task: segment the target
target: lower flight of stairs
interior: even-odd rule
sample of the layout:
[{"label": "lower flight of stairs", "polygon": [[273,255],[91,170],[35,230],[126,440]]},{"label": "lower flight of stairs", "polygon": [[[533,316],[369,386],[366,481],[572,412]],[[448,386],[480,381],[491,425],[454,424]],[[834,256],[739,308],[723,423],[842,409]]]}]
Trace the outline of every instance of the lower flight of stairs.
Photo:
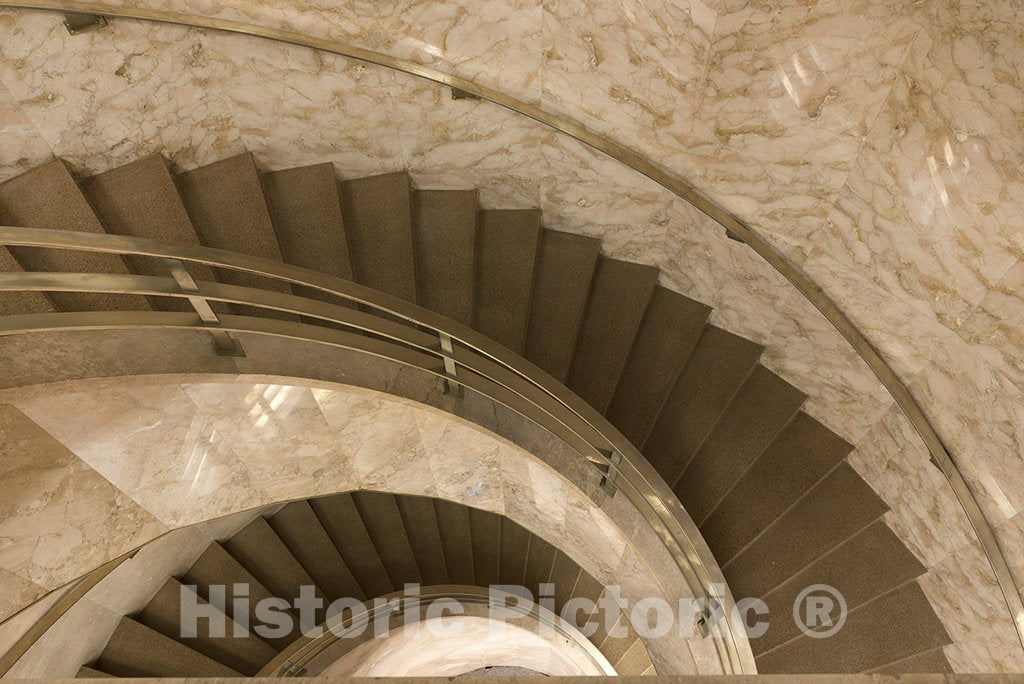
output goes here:
[{"label": "lower flight of stairs", "polygon": [[[292,612],[296,629],[280,638],[261,638],[252,629],[237,637],[234,624],[261,625],[255,608],[260,600],[277,596],[291,603],[305,585],[327,602],[349,597],[364,601],[404,589],[405,585],[524,586],[533,597],[540,597],[543,583],[553,584],[554,607],[558,613],[569,599],[580,596],[596,603],[605,590],[601,583],[552,545],[503,516],[439,499],[363,491],[292,502],[268,518],[259,517],[229,539],[211,544],[183,577],[170,578],[139,613],[121,620],[99,658],[80,669],[79,677],[234,677],[255,675],[301,634],[296,613]],[[590,621],[598,630],[589,638],[621,675],[652,673],[650,656],[623,614],[619,619],[628,632],[622,636],[608,634],[603,621],[581,611],[576,617],[581,628]],[[223,614],[224,636],[211,636],[205,620],[199,621],[196,637],[181,636],[181,592],[194,586],[198,603],[211,602],[211,587],[227,587]],[[239,615],[231,591],[237,583],[248,586],[248,599]],[[319,625],[325,616],[321,611],[315,622]]]},{"label": "lower flight of stairs", "polygon": [[[882,522],[887,506],[845,461],[852,447],[800,409],[806,395],[759,363],[762,347],[708,323],[710,308],[658,284],[658,268],[605,257],[597,239],[545,229],[537,210],[481,210],[472,191],[416,190],[405,172],[339,181],[331,164],[261,173],[250,155],[244,154],[175,176],[161,157],[150,157],[78,182],[58,159],[0,185],[0,222],[6,225],[114,233],[216,247],[286,262],[355,281],[414,302],[475,329],[540,367],[605,415],[651,462],[698,524],[736,597],[763,598],[777,615],[790,615],[789,600],[808,584],[830,584],[845,595],[850,613],[841,635],[825,640],[802,635],[790,619],[774,621],[768,636],[752,641],[759,670],[766,673],[899,671],[950,671],[941,647],[951,642],[915,580],[925,569]],[[159,263],[115,256],[0,247],[0,267],[10,270],[83,271],[166,275]],[[0,314],[106,310],[186,310],[180,300],[122,295],[0,294]],[[287,284],[235,272],[195,267],[195,278],[288,291]],[[234,307],[236,313],[281,317],[290,316]]]}]

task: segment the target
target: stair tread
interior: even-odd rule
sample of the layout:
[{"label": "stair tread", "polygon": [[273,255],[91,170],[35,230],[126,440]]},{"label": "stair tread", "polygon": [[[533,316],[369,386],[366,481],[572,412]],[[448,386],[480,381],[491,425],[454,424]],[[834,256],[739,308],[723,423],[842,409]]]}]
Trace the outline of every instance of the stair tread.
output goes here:
[{"label": "stair tread", "polygon": [[936,648],[866,671],[870,674],[892,675],[930,673],[953,674],[954,670],[945,655],[942,648]]},{"label": "stair tread", "polygon": [[211,635],[211,621],[201,616],[196,622],[196,637],[185,637],[182,633],[184,623],[182,616],[182,591],[192,592],[198,605],[208,605],[208,603],[174,578],[168,580],[135,618],[136,621],[246,676],[253,676],[277,655],[277,651],[252,633],[237,637],[235,630],[236,624],[224,615],[223,633]]},{"label": "stair tread", "polygon": [[352,597],[362,601],[367,598],[356,580],[307,501],[296,501],[288,504],[270,518],[268,522],[281,540],[330,600]]},{"label": "stair tread", "polygon": [[242,677],[240,673],[130,618],[122,618],[97,662],[97,669],[116,676],[125,677]]},{"label": "stair tread", "polygon": [[643,448],[644,455],[667,483],[671,486],[675,484],[705,437],[713,428],[718,419],[756,364],[763,348],[757,344],[713,326],[707,326],[667,399]]},{"label": "stair tread", "polygon": [[[358,582],[365,596],[371,598],[383,595],[394,590],[384,566],[366,529],[361,523],[360,515],[351,494],[345,493],[319,498],[310,502],[318,518],[347,565]],[[357,520],[360,524],[351,524]]]},{"label": "stair tread", "polygon": [[[177,175],[175,181],[190,219],[202,244],[206,246],[278,261],[283,260],[255,164],[250,154],[244,153]],[[290,287],[286,282],[231,269],[221,269],[217,271],[220,281],[233,285],[291,293]],[[297,320],[297,316],[246,306],[235,306],[240,314],[291,320]]]},{"label": "stair tread", "polygon": [[644,314],[654,292],[659,270],[650,266],[601,257],[598,263],[567,382],[570,388],[599,412],[605,413],[625,367]]},{"label": "stair tread", "polygon": [[735,596],[759,598],[881,516],[888,510],[886,505],[845,461],[837,467],[732,560],[721,567]]},{"label": "stair tread", "polygon": [[[310,587],[317,597],[323,598],[323,594],[301,564],[292,554],[264,517],[258,517],[221,545],[250,573],[275,596],[287,600],[290,604],[299,598],[302,587]],[[320,623],[324,617],[324,610],[319,610],[313,623],[303,624],[303,631]]]},{"label": "stair tread", "polygon": [[416,190],[413,195],[413,229],[419,302],[421,306],[466,325],[472,325],[475,289],[477,216],[478,208],[476,191],[456,190]]},{"label": "stair tread", "polygon": [[[5,292],[0,294],[0,315],[20,315],[42,313],[52,313],[57,310],[45,292]],[[20,272],[24,271],[6,246],[0,245],[0,272]]]},{"label": "stair tread", "polygon": [[567,378],[578,338],[601,246],[599,239],[546,229],[542,231],[536,266],[525,351],[526,358],[562,383]]},{"label": "stair tread", "polygon": [[474,585],[482,587],[487,587],[498,584],[500,574],[499,570],[501,546],[500,531],[500,517],[492,512],[475,508],[469,508],[470,532],[473,559],[474,579]]},{"label": "stair tread", "polygon": [[[59,229],[82,232],[104,233],[103,227],[62,160],[56,159],[0,184],[0,224],[33,228]],[[79,251],[10,247],[9,251],[25,271],[39,271],[125,274],[129,273],[125,260],[118,255]],[[133,295],[50,292],[50,300],[62,311],[102,311],[147,310],[151,308],[144,297]]]},{"label": "stair tread", "polygon": [[502,517],[500,524],[501,547],[499,563],[499,584],[510,586],[522,586],[525,582],[526,566],[530,541],[532,536],[530,532],[510,519]]},{"label": "stair tread", "polygon": [[411,189],[408,174],[401,172],[343,181],[339,185],[345,230],[347,237],[354,278],[357,282],[414,303],[417,301],[415,264],[411,214]]},{"label": "stair tread", "polygon": [[353,499],[363,524],[371,539],[390,579],[391,585],[397,589],[411,583],[420,584],[421,578],[414,554],[409,542],[409,533],[406,529],[394,495],[387,493],[365,491],[353,492]]},{"label": "stair tread", "polygon": [[804,394],[762,365],[757,364],[682,473],[674,490],[689,514],[699,525],[721,499],[794,416],[806,398]]},{"label": "stair tread", "polygon": [[549,582],[553,585],[555,612],[561,614],[562,608],[573,596],[573,592],[582,570],[578,564],[562,551],[557,550],[552,566]]},{"label": "stair tread", "polygon": [[924,567],[882,520],[878,520],[796,575],[763,597],[771,615],[782,616],[771,621],[771,627],[762,637],[750,640],[755,656],[802,634],[792,618],[792,608],[800,592],[809,586],[821,584],[833,587],[843,596],[850,610],[924,573]]},{"label": "stair tread", "polygon": [[79,668],[75,678],[86,678],[90,679],[103,678],[114,678],[114,675],[109,674],[87,666],[83,666]]},{"label": "stair tread", "polygon": [[[223,586],[226,594],[225,611],[231,619],[236,619],[234,612],[233,585],[243,584],[248,586],[247,616],[239,616],[236,621],[241,622],[247,621],[251,628],[263,623],[255,613],[255,607],[259,602],[276,597],[216,541],[209,545],[181,579],[182,584],[195,586],[199,596],[210,601],[210,586]],[[285,649],[297,635],[293,633],[283,637],[276,638],[268,637],[263,640],[279,651]],[[293,617],[297,617],[293,611],[288,611]]]},{"label": "stair tread", "polygon": [[[86,179],[81,184],[81,189],[108,233],[199,246],[200,241],[175,186],[173,178],[163,158],[156,154]],[[168,277],[169,271],[163,260],[127,255],[125,259],[131,272],[141,275]],[[192,311],[191,305],[185,299],[153,297],[149,301],[153,309],[167,311]],[[212,268],[202,264],[188,263],[187,268],[196,281],[216,281]],[[225,310],[226,306],[218,305],[219,310]]]},{"label": "stair tread", "polygon": [[469,512],[467,507],[446,500],[438,499],[434,501],[448,576],[450,584],[474,585],[475,578]]},{"label": "stair tread", "polygon": [[767,674],[779,672],[794,673],[857,673],[952,643],[941,622],[935,614],[927,598],[916,582],[910,582],[849,613],[844,626],[829,638],[812,638],[805,635],[756,658],[758,671]]},{"label": "stair tread", "polygon": [[532,535],[530,539],[525,570],[525,574],[523,586],[531,593],[535,603],[540,595],[540,585],[549,582],[557,550],[553,545],[537,535]]},{"label": "stair tread", "polygon": [[652,662],[642,639],[637,636],[629,646],[625,652],[614,665],[617,673],[621,676],[636,676],[642,674],[652,666]]},{"label": "stair tread", "polygon": [[448,584],[448,578],[445,558],[434,505],[430,498],[418,496],[400,496],[397,501],[405,528],[414,531],[409,540],[419,568],[424,586]]},{"label": "stair tread", "polygon": [[653,427],[654,421],[703,332],[711,308],[661,286],[657,286],[640,326],[632,349],[608,410],[608,419],[621,433],[635,445],[642,445]]},{"label": "stair tread", "polygon": [[526,331],[530,311],[533,277],[540,237],[540,213],[536,210],[486,210],[480,212],[476,245],[476,292],[474,318],[474,328],[520,355],[525,351]]},{"label": "stair tread", "polygon": [[823,477],[853,449],[851,445],[807,414],[799,412],[764,451],[699,527],[719,563],[727,562],[780,515],[805,492]]}]

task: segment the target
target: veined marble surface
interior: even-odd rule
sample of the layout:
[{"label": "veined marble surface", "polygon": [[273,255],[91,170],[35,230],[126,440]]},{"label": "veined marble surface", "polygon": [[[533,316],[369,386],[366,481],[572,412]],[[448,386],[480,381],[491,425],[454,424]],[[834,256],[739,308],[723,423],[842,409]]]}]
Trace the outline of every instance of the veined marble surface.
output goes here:
[{"label": "veined marble surface", "polygon": [[[49,506],[44,509],[54,520],[34,518],[18,527],[31,509],[0,519],[16,542],[0,554],[0,569],[30,581],[4,583],[4,604],[20,609],[40,594],[32,580],[49,589],[86,572],[111,556],[152,539],[163,531],[272,503],[355,489],[368,489],[439,497],[502,514],[556,545],[603,584],[621,586],[622,595],[632,601],[653,595],[673,602],[693,596],[660,556],[648,560],[643,550],[657,543],[654,530],[637,525],[638,513],[626,502],[604,509],[569,478],[524,449],[466,421],[439,410],[367,389],[321,382],[236,376],[190,377],[153,376],[74,381],[5,391],[2,431],[25,458],[40,449],[24,448],[23,432],[75,467],[66,467],[60,478],[70,490],[89,488],[107,496],[92,505],[116,508],[104,519],[85,509],[77,512],[73,553],[63,553],[69,543],[65,507]],[[676,672],[698,673],[687,639],[679,637],[652,644],[652,650]],[[41,489],[52,476],[17,470],[3,481],[14,482],[22,493]],[[103,616],[122,607],[124,597],[92,598]],[[21,501],[5,490],[3,501]]]},{"label": "veined marble surface", "polygon": [[[1024,37],[1017,2],[853,0],[818,2],[540,0],[327,2],[280,3],[194,0],[125,0],[130,4],[246,20],[335,38],[442,68],[570,116],[637,149],[693,182],[778,243],[840,304],[910,384],[995,523],[1013,518],[1024,504],[1024,382],[1020,368],[1022,215]],[[869,372],[779,277],[717,228],[657,187],[596,157],[592,152],[487,103],[450,100],[446,90],[357,64],[251,39],[119,21],[101,32],[70,38],[52,13],[0,13],[0,140],[5,142],[0,174],[11,175],[53,152],[87,172],[97,172],[151,152],[162,152],[186,169],[251,147],[268,169],[332,159],[346,177],[408,167],[418,182],[436,187],[478,187],[489,206],[541,206],[551,227],[602,236],[611,255],[660,265],[664,283],[716,306],[713,322],[768,345],[765,363],[812,396],[807,410],[863,449],[862,475],[900,463],[911,483],[930,481],[925,461],[900,457],[921,449],[909,430],[883,428],[892,407]],[[921,553],[933,559],[947,556],[963,522],[924,534],[910,520],[897,524],[901,502],[887,499],[894,512],[890,521],[912,548],[929,538],[939,545]],[[991,669],[999,664],[976,653],[977,661],[954,657],[959,669]]]}]

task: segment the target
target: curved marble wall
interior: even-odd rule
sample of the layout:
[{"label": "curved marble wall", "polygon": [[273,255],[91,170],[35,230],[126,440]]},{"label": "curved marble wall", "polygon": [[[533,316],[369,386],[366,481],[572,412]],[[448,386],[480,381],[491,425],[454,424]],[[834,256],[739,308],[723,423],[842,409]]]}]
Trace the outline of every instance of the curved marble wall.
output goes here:
[{"label": "curved marble wall", "polygon": [[[1021,351],[1021,168],[1021,32],[1013,3],[910,3],[876,0],[852,4],[790,2],[546,0],[422,3],[411,0],[289,3],[132,0],[130,4],[223,16],[329,36],[442,68],[562,112],[651,156],[701,187],[787,250],[848,313],[911,385],[971,483],[1024,585],[1024,460],[1024,363]],[[0,52],[0,129],[6,176],[57,153],[89,173],[160,150],[185,169],[248,147],[270,168],[333,159],[345,176],[409,167],[423,186],[481,186],[483,202],[492,206],[541,206],[551,227],[600,235],[610,254],[660,265],[667,285],[716,306],[714,322],[768,345],[766,363],[813,396],[808,410],[858,445],[852,463],[892,507],[888,522],[930,568],[925,591],[958,605],[942,615],[958,643],[946,651],[957,670],[1024,670],[1024,659],[990,572],[949,489],[928,462],[925,449],[868,371],[807,303],[741,245],[725,240],[714,225],[651,184],[573,143],[488,104],[450,100],[446,90],[359,64],[251,39],[129,22],[71,39],[53,15],[3,13]],[[997,626],[984,636],[970,626],[977,621]]]},{"label": "curved marble wall", "polygon": [[[575,482],[536,455],[473,424],[423,404],[363,388],[296,379],[244,376],[130,377],[32,386],[3,393],[4,475],[0,537],[10,541],[0,549],[0,567],[11,579],[0,584],[3,618],[42,595],[166,531],[278,502],[357,489],[435,496],[505,515],[553,543],[603,583],[621,586],[622,596],[632,602],[647,596],[663,597],[672,604],[692,595],[653,532],[623,496],[594,499],[588,493],[598,472],[591,467]],[[649,641],[653,659],[664,672],[719,672],[710,642],[670,634]]]}]

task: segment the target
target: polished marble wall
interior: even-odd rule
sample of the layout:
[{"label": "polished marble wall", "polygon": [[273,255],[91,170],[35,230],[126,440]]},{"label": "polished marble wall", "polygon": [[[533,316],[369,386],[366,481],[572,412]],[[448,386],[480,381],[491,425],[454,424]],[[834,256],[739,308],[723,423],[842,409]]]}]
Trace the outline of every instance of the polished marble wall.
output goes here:
[{"label": "polished marble wall", "polygon": [[[564,473],[517,445],[467,421],[415,402],[359,387],[301,380],[244,376],[156,376],[87,380],[6,390],[0,398],[1,433],[12,438],[3,455],[16,469],[5,478],[1,497],[11,510],[0,516],[3,536],[13,542],[0,548],[0,570],[13,579],[0,585],[5,617],[37,598],[116,556],[169,530],[288,500],[357,489],[435,496],[502,514],[556,545],[605,585],[620,585],[624,598],[663,597],[672,603],[692,596],[669,557],[645,552],[657,543],[654,530],[640,523],[640,514],[619,495],[614,506],[587,493],[599,475],[596,469]],[[716,672],[717,664],[707,658],[707,644],[673,635],[650,644],[652,653],[667,672]],[[125,593],[98,588],[63,626],[72,633],[95,620],[103,630],[118,616],[138,608]],[[25,674],[55,676],[53,645],[42,645],[23,665]],[[134,560],[110,585],[154,574]],[[13,455],[36,465],[23,473]],[[96,645],[83,639],[81,647],[87,650]]]},{"label": "polished marble wall", "polygon": [[[350,42],[460,74],[569,116],[640,151],[693,182],[775,241],[837,301],[910,385],[956,459],[1007,549],[1019,548],[1018,524],[1024,504],[1024,356],[1022,352],[1022,230],[1022,32],[1015,2],[878,0],[823,2],[520,0],[277,3],[191,0],[131,0],[127,3],[282,26]],[[489,206],[540,206],[550,227],[601,236],[609,254],[662,266],[664,284],[715,306],[713,322],[768,345],[765,363],[810,394],[809,411],[857,445],[853,465],[890,503],[889,523],[939,579],[950,577],[943,563],[973,552],[965,521],[915,436],[867,369],[807,303],[740,244],[726,240],[716,226],[659,188],[565,138],[484,102],[452,101],[444,89],[350,61],[252,39],[120,21],[100,32],[71,39],[53,15],[0,13],[0,142],[0,174],[9,175],[58,153],[84,172],[100,171],[150,152],[162,152],[184,169],[249,148],[268,169],[331,159],[347,177],[408,167],[420,185],[440,187],[477,186]],[[1022,669],[1019,644],[992,653],[985,638],[966,632],[979,648],[949,655],[958,669]],[[961,615],[971,606],[992,606],[986,620],[1006,632],[1005,611],[963,587],[964,593],[945,592]],[[993,578],[981,563],[973,586],[991,594]],[[1017,580],[1024,584],[1024,562],[1017,562]]]}]

